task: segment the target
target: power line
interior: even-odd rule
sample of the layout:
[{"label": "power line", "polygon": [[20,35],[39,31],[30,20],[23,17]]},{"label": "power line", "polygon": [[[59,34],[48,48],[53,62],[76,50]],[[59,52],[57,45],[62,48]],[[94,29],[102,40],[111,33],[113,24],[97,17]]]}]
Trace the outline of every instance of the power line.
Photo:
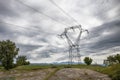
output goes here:
[{"label": "power line", "polygon": [[[23,27],[24,26],[18,26],[20,25],[13,24],[6,22],[0,21],[0,23],[7,24],[7,25],[11,25],[21,28],[28,30],[31,30],[31,29]],[[34,29],[37,31],[40,31],[38,30]],[[16,30],[17,30],[17,29],[16,28]],[[32,31],[33,31],[34,30],[32,30]]]},{"label": "power line", "polygon": [[[12,26],[10,25],[14,26],[25,29],[25,31],[26,29],[28,34],[30,33],[28,31],[36,32],[40,33],[38,32],[43,32],[43,30],[39,29],[40,27],[35,26],[35,28],[31,28],[31,29],[27,27],[23,27],[27,25],[22,26],[10,23],[6,22],[4,22],[1,20],[0,19],[0,23],[6,24],[10,26]],[[19,29],[15,28],[15,30],[21,31]],[[50,32],[49,34],[51,34]]]},{"label": "power line", "polygon": [[49,16],[42,12],[41,12],[38,10],[26,4],[19,0],[16,0],[16,1],[29,8],[40,14],[45,16],[49,18],[54,21],[66,26],[69,26],[67,25],[66,24],[56,20],[56,19],[53,18]]},{"label": "power line", "polygon": [[65,11],[52,0],[48,0],[58,8],[65,14],[78,24],[79,24],[77,20],[73,18],[70,14]]}]

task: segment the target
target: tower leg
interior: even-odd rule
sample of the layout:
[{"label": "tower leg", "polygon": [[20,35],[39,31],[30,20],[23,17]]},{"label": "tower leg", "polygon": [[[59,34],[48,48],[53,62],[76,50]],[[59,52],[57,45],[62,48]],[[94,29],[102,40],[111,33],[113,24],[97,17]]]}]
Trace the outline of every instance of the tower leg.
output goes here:
[{"label": "tower leg", "polygon": [[72,47],[70,47],[69,50],[69,63],[71,66],[73,58],[72,55]]},{"label": "tower leg", "polygon": [[81,57],[80,54],[79,46],[77,46],[77,52],[78,64],[79,64],[81,60],[80,57]]}]

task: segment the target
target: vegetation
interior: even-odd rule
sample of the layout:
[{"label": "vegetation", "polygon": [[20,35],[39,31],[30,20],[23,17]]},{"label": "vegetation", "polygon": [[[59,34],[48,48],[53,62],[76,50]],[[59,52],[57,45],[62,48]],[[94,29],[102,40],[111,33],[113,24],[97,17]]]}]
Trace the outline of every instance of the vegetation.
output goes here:
[{"label": "vegetation", "polygon": [[[9,40],[5,40],[7,41],[0,41],[0,61],[1,65],[0,66],[3,66],[4,68],[4,69],[8,70],[13,68],[17,66],[25,65],[29,65],[31,63],[29,61],[25,61],[27,60],[26,56],[19,56],[18,55],[17,60],[16,57],[18,54],[19,48],[16,47],[15,43]],[[14,62],[14,58],[15,60],[16,58],[16,64],[12,63]]]},{"label": "vegetation", "polygon": [[[5,40],[7,41],[0,41],[0,63],[1,63],[0,67],[0,71],[4,69],[3,68],[7,70],[8,70],[14,67],[14,59],[16,59],[16,62],[17,67],[12,70],[36,70],[40,69],[55,68],[55,70],[46,77],[45,80],[47,80],[53,75],[60,69],[67,68],[82,68],[94,70],[102,73],[107,74],[113,79],[111,80],[120,80],[120,54],[118,54],[110,56],[107,57],[107,62],[108,60],[110,65],[111,63],[111,65],[106,67],[98,65],[91,65],[92,61],[93,60],[89,57],[85,57],[84,60],[84,62],[88,65],[81,64],[77,65],[79,64],[74,65],[76,64],[72,65],[56,65],[52,64],[48,65],[29,65],[30,63],[31,62],[27,61],[27,57],[25,56],[19,56],[16,58],[16,57],[18,54],[19,48],[16,48],[16,47],[15,43],[9,40]],[[12,78],[10,77],[10,79],[14,79]],[[88,74],[86,73],[85,73],[86,75]]]},{"label": "vegetation", "polygon": [[[78,64],[80,65],[77,64],[75,65],[71,65],[71,68],[76,68],[85,69],[89,69],[97,71],[101,73],[103,73],[109,75],[112,79],[113,80],[120,80],[119,77],[120,79],[120,64],[116,64],[109,66],[106,67],[98,65],[90,65]],[[27,71],[37,70],[44,69],[49,69],[54,67],[52,66],[55,66],[55,70],[54,68],[55,71],[54,71],[48,75],[46,78],[46,80],[52,75],[56,74],[54,73],[56,72],[60,69],[66,68],[67,65],[23,65],[24,66],[19,66],[11,70],[16,70],[21,72],[24,71],[22,72]],[[1,68],[0,68],[1,71],[3,69]]]},{"label": "vegetation", "polygon": [[48,75],[44,80],[49,80],[49,78],[53,76],[58,70],[61,70],[58,68],[56,68],[53,72]]},{"label": "vegetation", "polygon": [[84,61],[87,65],[90,65],[92,63],[92,59],[88,57],[86,57],[85,56]]},{"label": "vegetation", "polygon": [[120,54],[118,54],[111,56],[107,57],[107,61],[108,60],[110,64],[115,64],[120,63]]},{"label": "vegetation", "polygon": [[0,41],[0,61],[3,67],[7,70],[8,70],[14,67],[13,60],[14,62],[14,59],[18,53],[19,49],[18,47],[17,49],[15,43],[9,40],[5,40],[7,41]]},{"label": "vegetation", "polygon": [[108,65],[110,65],[105,69],[104,73],[107,73],[112,79],[113,80],[120,80],[120,54],[115,54],[117,55],[108,56],[106,61],[110,62],[109,63]]},{"label": "vegetation", "polygon": [[[101,72],[109,75],[112,79],[113,80],[120,80],[120,64],[115,64],[104,68]],[[118,73],[119,73],[119,74],[118,75]]]},{"label": "vegetation", "polygon": [[18,56],[16,60],[16,61],[17,66],[25,65],[29,65],[31,63],[29,61],[25,61],[27,60],[26,56]]},{"label": "vegetation", "polygon": [[118,70],[114,72],[112,76],[112,80],[120,80],[120,70]]},{"label": "vegetation", "polygon": [[13,69],[20,70],[33,70],[46,69],[51,68],[51,65],[34,65],[30,64],[32,65],[25,65],[19,66]]},{"label": "vegetation", "polygon": [[3,77],[1,78],[0,79],[1,80],[17,80],[13,77]]}]

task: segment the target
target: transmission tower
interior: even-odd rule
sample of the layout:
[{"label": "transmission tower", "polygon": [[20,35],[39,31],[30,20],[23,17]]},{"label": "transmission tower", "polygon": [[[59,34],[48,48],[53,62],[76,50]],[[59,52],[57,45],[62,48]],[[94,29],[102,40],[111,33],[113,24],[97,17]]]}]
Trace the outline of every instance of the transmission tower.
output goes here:
[{"label": "transmission tower", "polygon": [[[76,50],[77,57],[78,65],[80,61],[80,56],[81,58],[80,53],[80,42],[81,36],[83,32],[87,32],[88,34],[88,30],[84,29],[82,29],[81,25],[76,25],[78,26],[74,26],[66,28],[65,29],[63,33],[59,35],[61,38],[65,38],[66,39],[69,46],[69,50],[68,48],[69,52],[69,61],[71,65],[72,63],[74,58],[73,54],[74,56],[73,51],[74,50]],[[79,34],[75,40],[74,42],[70,39],[70,35],[68,35],[70,30],[77,31],[75,30],[79,30]]]}]

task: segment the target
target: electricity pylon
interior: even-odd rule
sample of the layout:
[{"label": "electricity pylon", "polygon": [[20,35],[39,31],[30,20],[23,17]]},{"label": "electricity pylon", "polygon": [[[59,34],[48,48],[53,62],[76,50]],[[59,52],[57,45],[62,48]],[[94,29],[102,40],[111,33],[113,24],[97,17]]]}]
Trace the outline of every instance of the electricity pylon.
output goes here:
[{"label": "electricity pylon", "polygon": [[[69,46],[69,50],[68,48],[69,52],[69,61],[71,65],[73,61],[74,56],[73,58],[73,50],[76,50],[77,54],[77,58],[78,62],[79,65],[81,55],[80,57],[80,42],[81,36],[83,32],[87,32],[88,34],[88,30],[84,29],[82,29],[81,25],[76,25],[78,26],[74,26],[66,28],[65,29],[63,33],[59,35],[61,38],[65,38],[66,39]],[[74,31],[78,29],[79,30],[79,34],[75,40],[74,42],[70,39],[70,35],[68,35],[69,32],[67,31],[73,30]]]}]

